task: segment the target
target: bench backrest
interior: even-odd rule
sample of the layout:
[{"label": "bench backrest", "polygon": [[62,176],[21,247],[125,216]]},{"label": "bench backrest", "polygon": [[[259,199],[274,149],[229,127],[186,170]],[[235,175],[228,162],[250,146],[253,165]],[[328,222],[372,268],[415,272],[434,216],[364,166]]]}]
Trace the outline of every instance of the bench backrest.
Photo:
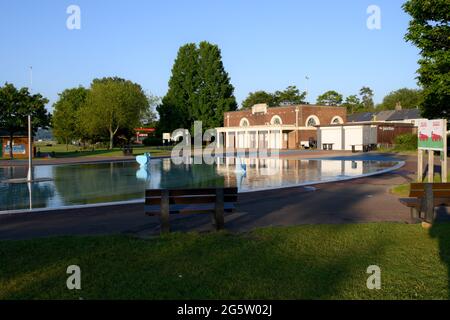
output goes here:
[{"label": "bench backrest", "polygon": [[[433,196],[437,198],[442,197],[450,197],[450,183],[432,183],[431,186],[432,186]],[[425,197],[425,187],[426,183],[411,183],[409,197],[414,197],[421,198]]]},{"label": "bench backrest", "polygon": [[223,194],[223,206],[224,210],[229,210],[234,208],[234,205],[237,201],[238,191],[236,187],[230,187],[228,188],[207,188],[185,189],[152,189],[146,190],[145,199],[145,210],[147,214],[157,214],[161,209],[161,205],[164,205],[164,200],[168,204],[170,213],[194,211],[210,211],[214,209],[217,202],[222,202],[219,196]]}]

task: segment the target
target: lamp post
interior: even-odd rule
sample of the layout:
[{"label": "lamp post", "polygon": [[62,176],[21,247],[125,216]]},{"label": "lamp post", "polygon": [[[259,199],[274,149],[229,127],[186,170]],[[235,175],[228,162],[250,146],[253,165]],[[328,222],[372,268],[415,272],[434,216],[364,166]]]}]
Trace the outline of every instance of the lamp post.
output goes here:
[{"label": "lamp post", "polygon": [[32,152],[33,148],[32,143],[32,134],[31,119],[31,115],[28,115],[28,170],[27,181],[30,182],[33,180],[32,160]]},{"label": "lamp post", "polygon": [[[31,115],[28,115],[28,168],[27,181],[30,182],[33,180],[32,159],[32,152],[33,148],[32,143],[32,136],[31,119]],[[33,70],[31,65],[30,67],[30,93],[31,93],[33,81]]]}]

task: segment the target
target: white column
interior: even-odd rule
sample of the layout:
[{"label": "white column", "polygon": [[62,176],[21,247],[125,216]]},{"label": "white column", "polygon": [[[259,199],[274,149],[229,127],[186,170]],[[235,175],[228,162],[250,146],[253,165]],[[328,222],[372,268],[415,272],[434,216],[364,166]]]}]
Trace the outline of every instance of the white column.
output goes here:
[{"label": "white column", "polygon": [[256,149],[259,149],[259,132],[258,128],[255,132],[256,144]]},{"label": "white column", "polygon": [[282,129],[280,129],[279,132],[279,149],[282,149],[283,147],[283,136]]}]

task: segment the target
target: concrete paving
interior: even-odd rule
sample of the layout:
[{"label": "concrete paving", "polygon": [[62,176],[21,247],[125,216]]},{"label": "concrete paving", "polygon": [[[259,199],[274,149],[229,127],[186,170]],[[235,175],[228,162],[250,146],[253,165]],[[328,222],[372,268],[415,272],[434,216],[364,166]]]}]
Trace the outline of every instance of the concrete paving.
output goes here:
[{"label": "concrete paving", "polygon": [[[393,185],[410,182],[415,178],[416,163],[414,157],[399,157],[407,162],[405,166],[393,172],[381,175],[346,181],[316,185],[313,192],[310,188],[298,187],[240,194],[236,212],[226,215],[226,229],[232,232],[245,232],[257,227],[298,225],[305,224],[336,224],[384,221],[411,222],[408,208],[400,204],[397,197],[388,192]],[[51,211],[38,213],[26,213],[7,215],[0,215],[0,239],[23,239],[63,235],[131,234],[142,236],[158,235],[159,231],[159,222],[157,217],[148,217],[144,215],[143,203],[102,207]],[[173,231],[194,231],[204,232],[212,230],[211,219],[208,215],[173,215],[171,223]],[[364,158],[375,159],[380,154],[356,154],[353,159]],[[329,156],[328,152],[320,156]],[[340,153],[335,157],[343,157]]]}]

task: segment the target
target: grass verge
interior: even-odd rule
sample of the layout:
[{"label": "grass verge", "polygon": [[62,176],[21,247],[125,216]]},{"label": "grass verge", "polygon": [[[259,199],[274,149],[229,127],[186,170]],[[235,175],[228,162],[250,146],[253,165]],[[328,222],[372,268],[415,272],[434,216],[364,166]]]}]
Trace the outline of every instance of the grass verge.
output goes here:
[{"label": "grass verge", "polygon": [[[436,224],[429,231],[420,226],[396,223],[373,223],[368,224],[327,225],[263,228],[246,234],[234,235],[224,232],[200,235],[196,233],[176,233],[153,239],[139,239],[127,236],[67,237],[18,241],[0,241],[0,299],[115,299],[448,299],[448,272],[450,257],[450,224]],[[80,266],[82,278],[81,282],[82,290],[69,291],[66,287],[67,267],[74,264]],[[366,272],[369,265],[378,265],[381,269],[381,290],[367,290],[366,281],[369,276]]]}]

